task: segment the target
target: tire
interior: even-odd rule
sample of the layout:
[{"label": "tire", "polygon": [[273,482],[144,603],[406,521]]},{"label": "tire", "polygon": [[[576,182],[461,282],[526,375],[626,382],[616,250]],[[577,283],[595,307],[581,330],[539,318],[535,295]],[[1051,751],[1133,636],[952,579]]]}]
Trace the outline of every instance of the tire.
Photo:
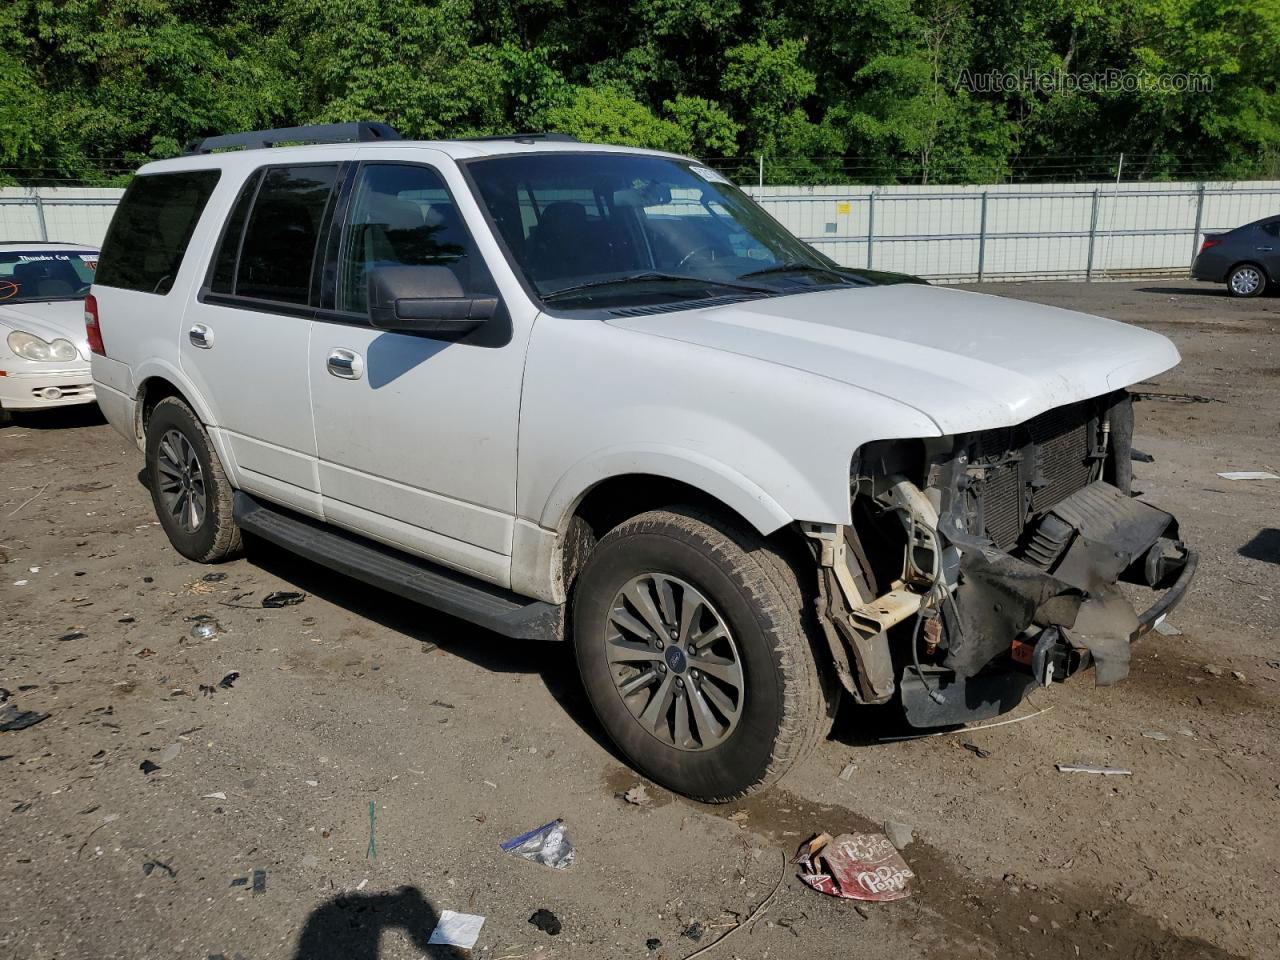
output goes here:
[{"label": "tire", "polygon": [[1226,280],[1229,294],[1234,297],[1241,298],[1250,298],[1259,296],[1264,292],[1267,286],[1267,276],[1260,266],[1250,263],[1235,265],[1229,273]]},{"label": "tire", "polygon": [[[189,406],[178,397],[166,397],[155,405],[148,422],[146,432],[146,474],[157,516],[171,543],[181,555],[201,563],[214,563],[235,555],[242,549],[241,533],[233,518],[233,490],[212,447],[206,430]],[[172,497],[176,488],[184,488],[188,496],[178,517]],[[187,477],[184,481],[174,471],[175,464],[188,466]],[[189,508],[192,500],[204,505],[193,514]]]},{"label": "tire", "polygon": [[[776,781],[828,734],[835,704],[834,686],[825,686],[815,658],[809,615],[792,566],[757,535],[694,508],[679,507],[642,514],[623,523],[601,539],[580,571],[574,592],[573,643],[584,687],[598,718],[618,748],[642,774],[672,790],[703,802],[727,802],[750,794]],[[664,591],[667,611],[684,613],[700,601],[707,601],[690,617],[664,615]],[[651,625],[655,614],[668,631],[665,639]],[[647,614],[636,600],[649,597]]]}]

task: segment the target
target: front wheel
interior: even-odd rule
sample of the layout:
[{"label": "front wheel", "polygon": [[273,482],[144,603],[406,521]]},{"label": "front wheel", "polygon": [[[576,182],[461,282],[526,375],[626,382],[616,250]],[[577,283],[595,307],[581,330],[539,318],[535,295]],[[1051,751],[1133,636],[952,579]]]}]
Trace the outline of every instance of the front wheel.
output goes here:
[{"label": "front wheel", "polygon": [[677,508],[643,514],[623,523],[601,539],[581,571],[574,593],[573,628],[575,650],[586,692],[607,733],[638,770],[665,787],[707,803],[739,798],[777,780],[828,732],[831,711],[810,641],[806,610],[793,571],[781,556],[756,535],[697,510]]},{"label": "front wheel", "polygon": [[1259,296],[1266,287],[1266,279],[1259,267],[1252,264],[1242,264],[1232,269],[1227,278],[1227,285],[1231,295],[1240,298],[1249,298]]},{"label": "front wheel", "polygon": [[233,491],[213,448],[206,430],[189,406],[178,397],[167,397],[157,403],[148,420],[146,435],[146,460],[147,478],[158,519],[175,549],[185,557],[203,563],[217,562],[234,554],[241,549],[241,533],[233,518]]}]

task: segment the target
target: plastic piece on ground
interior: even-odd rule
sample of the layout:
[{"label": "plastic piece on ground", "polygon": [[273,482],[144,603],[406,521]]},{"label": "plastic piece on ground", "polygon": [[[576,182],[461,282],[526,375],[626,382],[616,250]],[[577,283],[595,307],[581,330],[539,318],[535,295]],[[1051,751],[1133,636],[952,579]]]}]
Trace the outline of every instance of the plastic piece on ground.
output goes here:
[{"label": "plastic piece on ground", "polygon": [[266,888],[266,871],[263,869],[254,869],[252,875],[252,893],[257,894],[265,893]]},{"label": "plastic piece on ground", "polygon": [[528,922],[543,931],[552,936],[558,935],[561,931],[562,927],[561,923],[554,913],[541,907],[529,918]]},{"label": "plastic piece on ground", "polygon": [[219,625],[214,621],[204,621],[195,623],[190,632],[190,636],[194,639],[203,640],[212,639],[218,635],[219,631]]},{"label": "plastic piece on ground", "polygon": [[567,827],[561,818],[500,844],[504,852],[514,853],[525,859],[547,865],[557,869],[564,869],[572,864],[575,852],[567,836]]},{"label": "plastic piece on ground", "polygon": [[290,591],[276,591],[266,595],[261,602],[263,608],[278,608],[299,604],[307,597],[305,593]]},{"label": "plastic piece on ground", "polygon": [[0,731],[9,732],[22,730],[35,725],[46,719],[51,715],[30,711],[20,711],[14,704],[7,704],[0,708]]},{"label": "plastic piece on ground", "polygon": [[158,765],[148,760],[143,760],[139,768],[144,774],[149,774],[161,769]]},{"label": "plastic piece on ground", "polygon": [[485,920],[483,916],[466,914],[444,909],[436,926],[433,930],[428,941],[429,945],[445,945],[454,946],[464,949],[471,949],[476,943]]},{"label": "plastic piece on ground", "polygon": [[239,678],[240,674],[236,671],[232,671],[223,677],[218,683],[218,687],[225,689],[231,689],[235,681]]},{"label": "plastic piece on ground", "polygon": [[819,892],[842,898],[871,901],[891,901],[910,897],[909,883],[915,876],[887,836],[872,834],[844,834],[834,838],[823,832],[800,846],[792,862],[801,865],[800,879]]},{"label": "plastic piece on ground", "polygon": [[1275,480],[1280,479],[1280,475],[1266,471],[1230,471],[1217,473],[1219,477],[1230,480]]},{"label": "plastic piece on ground", "polygon": [[1132,771],[1126,768],[1097,766],[1091,765],[1077,765],[1055,764],[1057,771],[1065,773],[1081,773],[1098,774],[1108,776],[1132,776]]}]

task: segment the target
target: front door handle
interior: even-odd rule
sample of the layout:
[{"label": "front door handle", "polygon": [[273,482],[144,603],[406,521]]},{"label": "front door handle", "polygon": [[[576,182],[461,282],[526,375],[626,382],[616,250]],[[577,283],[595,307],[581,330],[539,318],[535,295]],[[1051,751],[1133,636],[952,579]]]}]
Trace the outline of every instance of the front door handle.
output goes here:
[{"label": "front door handle", "polygon": [[1259,252],[1272,252],[1274,247],[1270,246],[1259,246],[1255,248]]},{"label": "front door handle", "polygon": [[337,348],[330,351],[326,364],[329,373],[334,376],[353,380],[360,379],[363,373],[363,358],[355,352],[345,349]]},{"label": "front door handle", "polygon": [[213,331],[205,324],[197,323],[191,327],[188,334],[189,340],[194,346],[203,349],[210,349],[213,345]]}]

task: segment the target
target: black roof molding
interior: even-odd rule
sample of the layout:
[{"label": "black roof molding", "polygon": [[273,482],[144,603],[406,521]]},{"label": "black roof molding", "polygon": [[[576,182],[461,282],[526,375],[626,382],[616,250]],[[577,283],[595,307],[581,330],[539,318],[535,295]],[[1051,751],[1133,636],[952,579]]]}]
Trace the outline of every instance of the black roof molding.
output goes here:
[{"label": "black roof molding", "polygon": [[401,140],[400,134],[389,125],[376,122],[352,122],[346,123],[301,126],[207,137],[191,141],[184,150],[184,155],[208,154],[217,150],[232,149],[264,149],[283,143],[359,143]]}]

